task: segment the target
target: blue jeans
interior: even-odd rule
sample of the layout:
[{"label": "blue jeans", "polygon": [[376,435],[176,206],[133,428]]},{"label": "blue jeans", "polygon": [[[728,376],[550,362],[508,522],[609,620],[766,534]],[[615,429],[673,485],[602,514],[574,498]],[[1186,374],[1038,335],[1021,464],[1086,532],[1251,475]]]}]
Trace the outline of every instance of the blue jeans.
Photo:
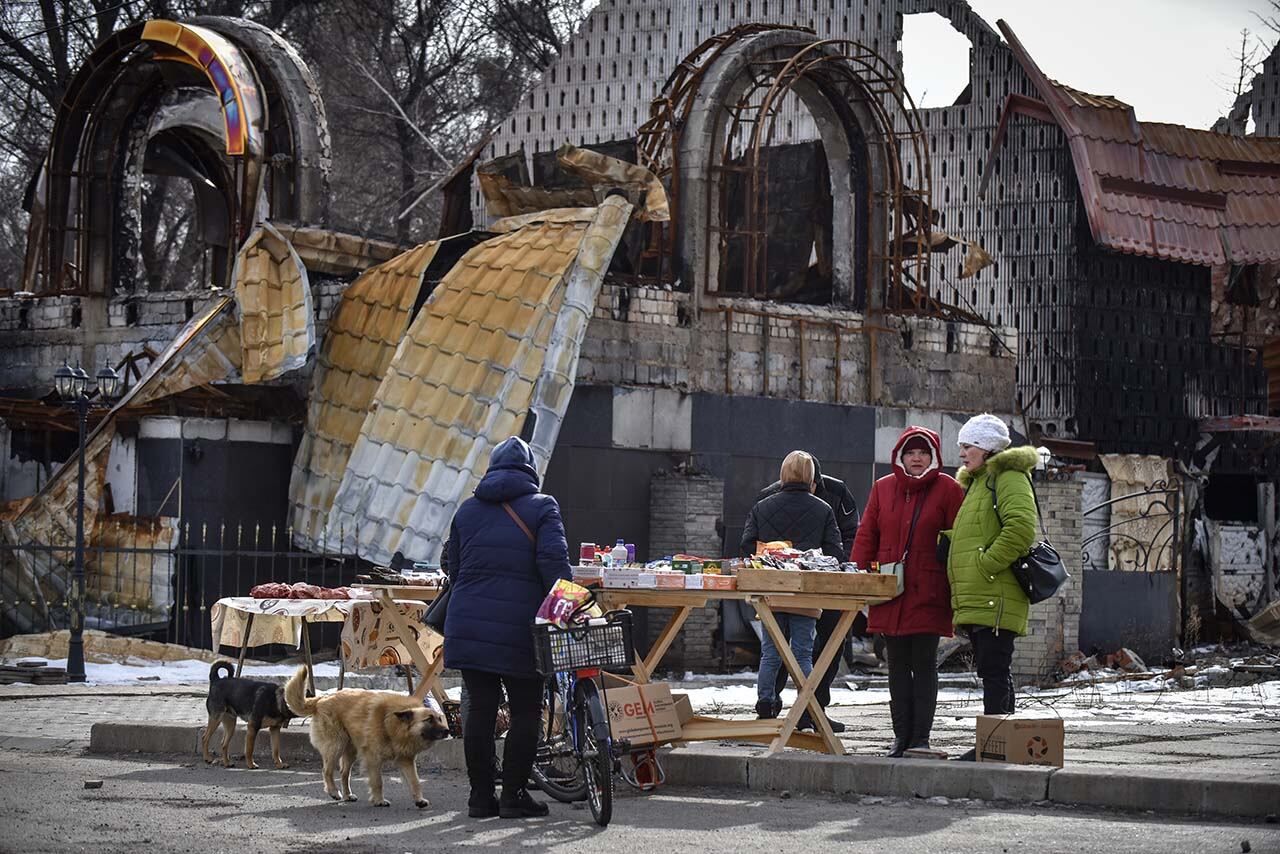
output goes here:
[{"label": "blue jeans", "polygon": [[[789,634],[791,650],[797,661],[801,670],[806,677],[810,674],[812,667],[816,619],[812,617],[775,612],[776,619],[783,632]],[[770,636],[766,633],[762,639],[760,663],[757,685],[758,699],[763,700],[776,700],[775,685],[777,676],[782,666],[781,658],[778,650]]]}]

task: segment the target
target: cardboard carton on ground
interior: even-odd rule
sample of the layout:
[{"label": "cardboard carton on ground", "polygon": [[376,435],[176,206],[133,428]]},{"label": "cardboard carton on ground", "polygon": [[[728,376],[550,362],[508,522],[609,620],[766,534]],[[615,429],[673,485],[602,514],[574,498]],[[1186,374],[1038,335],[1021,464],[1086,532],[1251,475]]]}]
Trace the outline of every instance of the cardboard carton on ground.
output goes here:
[{"label": "cardboard carton on ground", "polygon": [[685,693],[676,693],[672,695],[676,713],[682,728],[690,720],[694,717],[694,713],[689,695]]},{"label": "cardboard carton on ground", "polygon": [[981,715],[977,717],[975,749],[977,762],[996,762],[1063,767],[1065,733],[1062,719],[991,715]]},{"label": "cardboard carton on ground", "polygon": [[608,686],[606,692],[611,732],[615,739],[627,739],[634,745],[655,743],[653,734],[657,734],[657,743],[678,739],[681,734],[681,724],[669,686],[664,683],[650,683],[641,685]]}]

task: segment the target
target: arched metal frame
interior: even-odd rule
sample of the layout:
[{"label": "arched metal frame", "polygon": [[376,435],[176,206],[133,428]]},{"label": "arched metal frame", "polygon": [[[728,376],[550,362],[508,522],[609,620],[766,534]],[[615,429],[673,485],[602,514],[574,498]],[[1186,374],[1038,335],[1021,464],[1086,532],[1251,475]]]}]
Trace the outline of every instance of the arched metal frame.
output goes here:
[{"label": "arched metal frame", "polygon": [[[1113,523],[1083,539],[1081,543],[1082,570],[1107,570],[1111,565],[1096,566],[1089,551],[1092,545],[1102,542],[1109,544],[1113,537],[1134,546],[1135,559],[1131,565],[1118,566],[1117,570],[1134,571],[1153,571],[1161,569],[1160,556],[1167,552],[1169,556],[1168,569],[1178,570],[1182,559],[1181,490],[1179,484],[1161,480],[1151,484],[1147,489],[1105,501],[1082,511],[1082,518],[1126,502],[1148,500],[1138,513]],[[1138,521],[1160,519],[1165,520],[1146,540],[1120,529]]]},{"label": "arched metal frame", "polygon": [[[116,275],[129,273],[129,265],[118,263],[130,240],[119,237],[129,224],[127,177],[144,171],[142,154],[128,132],[149,133],[138,121],[152,118],[161,93],[192,84],[210,91],[221,133],[210,136],[207,117],[198,117],[188,138],[198,151],[192,169],[212,179],[229,203],[227,223],[205,222],[205,233],[228,235],[214,254],[232,254],[259,218],[260,189],[266,184],[269,216],[311,223],[325,222],[330,151],[324,111],[315,82],[299,55],[276,34],[243,20],[210,17],[183,24],[152,20],[117,31],[97,46],[74,76],[58,108],[30,232],[23,286],[34,289],[37,275],[43,271],[42,291],[109,293]],[[223,284],[230,266],[224,257],[213,259],[214,279]]]},{"label": "arched metal frame", "polygon": [[[861,284],[866,286],[866,307],[906,313],[929,313],[929,246],[931,175],[927,141],[914,104],[891,63],[863,44],[845,40],[815,40],[810,29],[748,24],[710,38],[691,51],[669,77],[660,95],[651,102],[649,119],[639,130],[637,144],[640,163],[668,183],[673,209],[672,224],[680,222],[680,135],[685,131],[707,72],[737,43],[769,31],[794,35],[766,49],[767,56],[753,63],[733,103],[720,105],[730,116],[713,169],[720,169],[721,205],[707,210],[719,216],[725,204],[723,172],[731,159],[731,147],[744,126],[751,126],[751,140],[747,149],[750,208],[747,233],[752,243],[746,289],[753,296],[765,296],[767,198],[761,150],[772,144],[780,108],[792,92],[809,106],[825,102],[840,122],[849,149],[856,144],[877,145],[887,173],[871,183],[869,204],[855,227],[869,231],[866,265],[857,258],[845,276],[866,268],[859,283],[850,282],[843,301],[852,301]],[[904,183],[903,157],[915,159],[922,186],[913,189]],[[676,241],[651,240],[647,253],[675,252],[686,228],[675,230]],[[836,187],[838,166],[832,170],[833,193],[853,194],[853,186]],[[838,236],[833,222],[833,239],[857,243],[852,227]],[[703,281],[709,288],[715,280],[707,261]]]}]

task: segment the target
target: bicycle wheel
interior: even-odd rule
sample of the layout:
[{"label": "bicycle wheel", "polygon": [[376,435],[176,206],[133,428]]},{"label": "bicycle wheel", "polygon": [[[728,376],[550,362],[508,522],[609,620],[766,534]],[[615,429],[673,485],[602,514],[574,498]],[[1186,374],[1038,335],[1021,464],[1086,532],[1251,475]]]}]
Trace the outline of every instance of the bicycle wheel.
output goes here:
[{"label": "bicycle wheel", "polygon": [[560,701],[560,686],[555,676],[547,679],[544,698],[542,723],[540,729],[540,736],[531,776],[538,789],[558,801],[565,803],[581,801],[586,798],[587,784],[580,759],[574,746],[571,733],[566,726],[567,717]]},{"label": "bicycle wheel", "polygon": [[580,725],[576,728],[582,743],[582,764],[585,776],[587,801],[595,821],[601,827],[607,826],[611,820],[614,790],[613,761],[607,718],[595,684],[589,681],[578,682],[574,711]]}]

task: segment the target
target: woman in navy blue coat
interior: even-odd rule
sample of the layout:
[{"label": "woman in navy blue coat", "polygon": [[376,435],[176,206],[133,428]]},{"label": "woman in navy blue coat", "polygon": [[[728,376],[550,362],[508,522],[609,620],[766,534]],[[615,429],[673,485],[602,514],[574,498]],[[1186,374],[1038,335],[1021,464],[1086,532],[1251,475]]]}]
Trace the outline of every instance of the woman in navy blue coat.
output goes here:
[{"label": "woman in navy blue coat", "polygon": [[[531,626],[541,603],[557,579],[571,579],[567,544],[558,504],[553,497],[540,493],[538,475],[530,447],[514,436],[499,444],[490,455],[490,466],[471,497],[458,508],[453,520],[445,558],[452,587],[445,626],[445,667],[460,670],[470,699],[463,726],[465,755],[470,783],[469,816],[478,817],[500,816],[510,818],[546,815],[547,805],[532,800],[526,789],[535,756],[544,684],[535,669]],[[512,712],[502,767],[502,798],[494,798],[494,729],[503,686]]]}]

